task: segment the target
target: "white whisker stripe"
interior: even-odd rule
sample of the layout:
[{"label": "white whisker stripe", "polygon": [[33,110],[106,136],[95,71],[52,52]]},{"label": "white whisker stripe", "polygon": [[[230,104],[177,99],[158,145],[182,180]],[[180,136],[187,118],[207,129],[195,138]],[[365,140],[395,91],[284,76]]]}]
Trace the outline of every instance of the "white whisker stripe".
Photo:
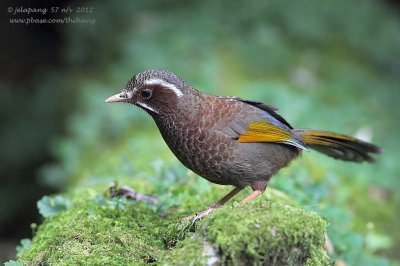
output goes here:
[{"label": "white whisker stripe", "polygon": [[140,103],[136,103],[145,109],[147,109],[153,112],[158,114],[159,112],[154,109],[145,103],[141,102]]},{"label": "white whisker stripe", "polygon": [[145,85],[158,85],[163,86],[163,87],[172,91],[176,94],[177,97],[182,97],[183,95],[182,91],[176,87],[176,86],[165,81],[161,79],[151,79],[144,82]]}]

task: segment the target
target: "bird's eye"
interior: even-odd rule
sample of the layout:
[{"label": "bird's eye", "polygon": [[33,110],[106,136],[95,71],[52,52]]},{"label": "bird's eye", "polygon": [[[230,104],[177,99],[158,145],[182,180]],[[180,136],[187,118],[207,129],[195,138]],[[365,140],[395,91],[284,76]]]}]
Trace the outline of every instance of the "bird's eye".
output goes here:
[{"label": "bird's eye", "polygon": [[141,92],[140,94],[143,99],[148,99],[152,96],[152,92],[150,90],[146,89],[142,91]]}]

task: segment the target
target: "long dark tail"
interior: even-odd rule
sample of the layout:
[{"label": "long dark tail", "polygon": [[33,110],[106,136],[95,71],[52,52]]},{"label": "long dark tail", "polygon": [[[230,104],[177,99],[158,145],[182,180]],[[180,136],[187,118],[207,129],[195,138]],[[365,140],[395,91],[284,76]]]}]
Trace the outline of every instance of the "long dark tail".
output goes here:
[{"label": "long dark tail", "polygon": [[367,142],[346,135],[329,132],[325,131],[302,129],[295,129],[295,132],[306,145],[307,147],[311,148],[336,159],[347,161],[360,162],[366,161],[371,162],[375,161],[371,154],[378,154],[382,152],[382,148]]}]

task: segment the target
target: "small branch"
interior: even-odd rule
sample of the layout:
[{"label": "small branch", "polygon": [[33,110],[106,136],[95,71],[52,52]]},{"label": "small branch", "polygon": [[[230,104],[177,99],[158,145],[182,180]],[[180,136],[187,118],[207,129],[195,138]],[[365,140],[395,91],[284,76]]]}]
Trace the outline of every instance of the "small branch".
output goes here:
[{"label": "small branch", "polygon": [[109,190],[110,192],[111,197],[124,197],[137,201],[143,201],[148,202],[153,204],[157,204],[159,201],[158,197],[156,196],[141,193],[136,191],[132,188],[128,186],[124,185],[119,188],[118,189],[117,184],[112,185]]}]

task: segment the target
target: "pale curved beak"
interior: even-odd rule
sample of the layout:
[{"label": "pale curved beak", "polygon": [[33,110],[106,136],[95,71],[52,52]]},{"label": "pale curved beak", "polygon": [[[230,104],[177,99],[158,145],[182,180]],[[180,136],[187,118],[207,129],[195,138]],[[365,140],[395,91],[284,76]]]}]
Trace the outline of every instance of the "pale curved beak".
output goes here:
[{"label": "pale curved beak", "polygon": [[119,93],[114,95],[110,97],[109,97],[104,101],[105,103],[122,102],[126,102],[130,99],[127,98],[125,93]]}]

